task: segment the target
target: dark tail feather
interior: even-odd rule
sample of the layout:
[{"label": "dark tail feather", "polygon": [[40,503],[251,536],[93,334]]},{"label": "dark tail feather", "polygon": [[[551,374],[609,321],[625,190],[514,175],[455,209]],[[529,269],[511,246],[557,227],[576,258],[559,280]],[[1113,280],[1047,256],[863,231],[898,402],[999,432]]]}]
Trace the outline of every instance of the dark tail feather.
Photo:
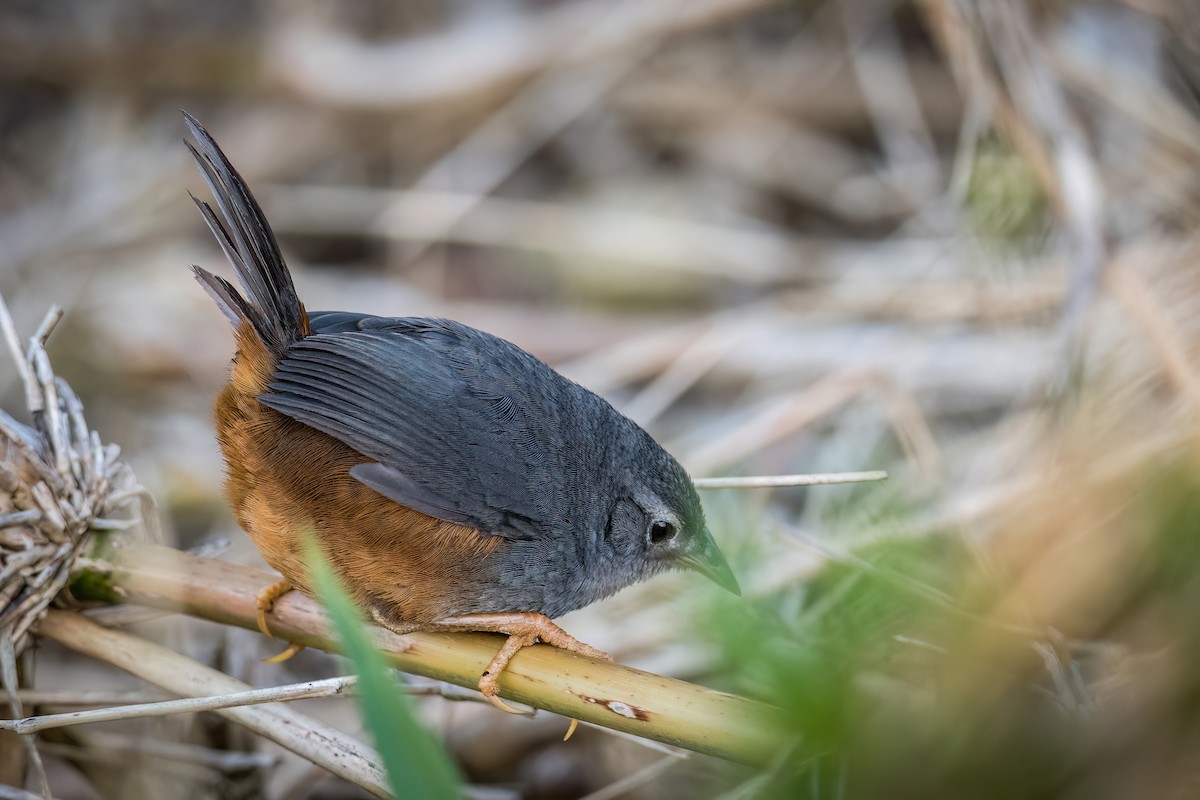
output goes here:
[{"label": "dark tail feather", "polygon": [[193,197],[206,222],[231,264],[248,297],[248,303],[230,283],[198,267],[194,268],[198,280],[234,325],[246,320],[267,346],[276,353],[283,353],[295,340],[309,334],[308,321],[271,228],[247,185],[203,126],[185,110],[183,118],[196,144],[185,142],[214,198],[221,216],[217,216],[210,205]]}]

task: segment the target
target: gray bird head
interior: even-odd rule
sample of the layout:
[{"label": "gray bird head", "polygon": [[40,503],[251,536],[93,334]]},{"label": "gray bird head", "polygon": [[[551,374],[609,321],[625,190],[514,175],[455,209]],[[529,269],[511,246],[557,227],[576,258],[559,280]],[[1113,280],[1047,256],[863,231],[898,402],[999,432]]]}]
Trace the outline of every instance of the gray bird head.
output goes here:
[{"label": "gray bird head", "polygon": [[643,577],[667,569],[688,569],[698,572],[732,593],[741,595],[737,580],[708,529],[698,495],[691,480],[681,465],[639,428],[642,446],[636,449],[636,460],[626,471],[623,489],[610,516],[605,536],[611,547],[623,557],[642,565]]}]

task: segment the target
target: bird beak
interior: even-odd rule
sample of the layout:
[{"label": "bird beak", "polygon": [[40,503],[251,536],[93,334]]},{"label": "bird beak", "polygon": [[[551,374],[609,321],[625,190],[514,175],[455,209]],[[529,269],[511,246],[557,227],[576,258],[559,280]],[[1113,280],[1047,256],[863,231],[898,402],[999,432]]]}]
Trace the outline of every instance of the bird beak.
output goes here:
[{"label": "bird beak", "polygon": [[705,576],[724,589],[738,596],[742,595],[737,580],[726,560],[718,548],[709,531],[705,528],[704,535],[696,543],[694,548],[680,556],[679,560],[682,565]]}]

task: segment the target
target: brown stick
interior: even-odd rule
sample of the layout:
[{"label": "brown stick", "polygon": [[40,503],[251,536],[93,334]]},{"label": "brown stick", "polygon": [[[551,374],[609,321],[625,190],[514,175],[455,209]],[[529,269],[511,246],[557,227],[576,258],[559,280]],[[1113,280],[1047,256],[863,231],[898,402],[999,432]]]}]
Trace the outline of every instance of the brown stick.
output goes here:
[{"label": "brown stick", "polygon": [[[573,718],[689,749],[749,764],[763,764],[779,744],[772,722],[774,711],[768,706],[685,682],[577,655],[542,644],[521,650],[500,678],[502,697]],[[135,547],[122,551],[112,573],[112,585],[131,602],[181,611],[218,622],[256,630],[255,594],[277,578],[262,571],[159,547]],[[375,628],[375,641],[396,667],[404,671],[472,688],[503,641],[498,635],[467,633],[417,633],[401,636]],[[271,630],[282,639],[325,650],[336,649],[318,604],[294,591],[277,601],[270,616]]]}]

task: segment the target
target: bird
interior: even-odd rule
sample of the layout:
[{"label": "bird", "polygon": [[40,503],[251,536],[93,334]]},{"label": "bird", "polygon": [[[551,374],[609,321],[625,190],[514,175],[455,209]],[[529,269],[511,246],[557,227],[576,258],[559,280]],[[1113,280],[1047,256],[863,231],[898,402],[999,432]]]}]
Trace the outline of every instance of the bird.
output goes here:
[{"label": "bird", "polygon": [[[538,642],[604,660],[608,655],[574,638],[551,620],[669,569],[691,569],[738,595],[738,582],[708,528],[699,498],[688,472],[645,431],[604,400],[509,341],[455,321],[431,317],[385,317],[353,312],[306,311],[274,234],[251,190],[204,126],[184,110],[187,148],[216,204],[191,196],[242,288],[197,265],[195,277],[233,327],[236,347],[228,380],[215,401],[215,433],[225,461],[225,495],[238,521],[280,580],[256,594],[257,625],[269,638],[272,604],[290,590],[313,593],[302,544],[310,530],[354,601],[374,623],[400,634],[421,630],[494,632],[508,636],[479,679],[478,688],[495,706],[514,712],[500,697],[500,676],[516,652]],[[302,648],[294,645],[271,661],[284,660]]]}]

